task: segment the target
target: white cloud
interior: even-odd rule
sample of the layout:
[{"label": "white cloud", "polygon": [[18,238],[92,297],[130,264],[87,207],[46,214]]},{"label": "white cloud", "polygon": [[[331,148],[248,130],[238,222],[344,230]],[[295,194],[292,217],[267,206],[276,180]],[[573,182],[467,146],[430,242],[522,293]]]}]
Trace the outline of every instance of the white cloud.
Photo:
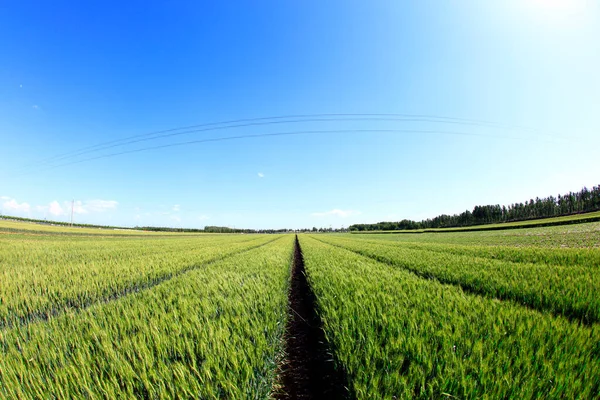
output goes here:
[{"label": "white cloud", "polygon": [[12,212],[23,213],[28,213],[31,209],[31,207],[27,202],[19,203],[14,199],[3,196],[2,200],[5,200],[2,204],[2,206],[3,210]]},{"label": "white cloud", "polygon": [[176,215],[172,216],[171,217],[170,219],[177,222],[181,222],[181,218],[178,216],[174,216]]},{"label": "white cloud", "polygon": [[[67,211],[64,213],[68,213],[72,210],[74,214],[82,214],[97,213],[115,209],[118,206],[118,202],[113,200],[107,200],[93,199],[95,200],[79,201],[75,201],[74,203],[67,201],[63,202],[62,208]],[[58,204],[55,207],[57,210],[59,205]]]},{"label": "white cloud", "polygon": [[177,204],[173,206],[172,211],[176,212],[180,211],[180,206],[181,205]]},{"label": "white cloud", "polygon": [[0,196],[0,200],[10,200],[11,198],[7,196]]},{"label": "white cloud", "polygon": [[113,200],[101,200],[97,199],[95,200],[91,200],[83,202],[82,207],[89,212],[104,212],[104,211],[116,209],[118,202]]},{"label": "white cloud", "polygon": [[310,215],[319,217],[330,216],[335,216],[344,218],[350,216],[359,215],[360,213],[359,211],[353,210],[346,210],[334,209],[329,211],[312,213],[313,214]]},{"label": "white cloud", "polygon": [[210,216],[206,215],[201,215],[197,218],[201,221],[205,220],[210,219]]},{"label": "white cloud", "polygon": [[36,211],[46,213],[48,213],[53,216],[57,216],[70,215],[72,209],[72,212],[77,215],[101,212],[117,208],[118,202],[114,201],[100,200],[76,201],[73,203],[70,201],[64,201],[62,204],[55,200],[47,205],[35,207]]},{"label": "white cloud", "polygon": [[261,172],[259,172],[258,175],[259,178],[264,178],[264,174]]},{"label": "white cloud", "polygon": [[59,216],[65,214],[65,211],[57,201],[54,201],[50,203],[48,207],[48,212],[53,215],[55,216]]},{"label": "white cloud", "polygon": [[76,201],[74,202],[64,202],[64,208],[70,210],[75,214],[86,214],[89,212],[84,206],[82,201]]}]

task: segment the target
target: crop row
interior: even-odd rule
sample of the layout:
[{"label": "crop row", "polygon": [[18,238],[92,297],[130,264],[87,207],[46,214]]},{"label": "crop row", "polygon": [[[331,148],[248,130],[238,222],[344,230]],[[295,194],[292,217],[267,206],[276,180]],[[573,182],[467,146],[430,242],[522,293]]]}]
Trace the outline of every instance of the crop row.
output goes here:
[{"label": "crop row", "polygon": [[226,236],[198,238],[140,238],[105,239],[93,238],[62,240],[24,240],[11,237],[1,239],[0,258],[0,329],[21,324],[55,315],[68,309],[81,308],[99,301],[105,301],[149,287],[186,271],[235,253],[259,246],[273,240],[273,236]]},{"label": "crop row", "polygon": [[531,246],[524,247],[508,246],[493,246],[461,245],[444,243],[426,242],[414,242],[390,240],[374,238],[372,236],[368,238],[362,237],[353,237],[354,240],[382,245],[401,246],[407,249],[422,250],[453,254],[509,261],[519,263],[533,263],[566,266],[579,266],[600,269],[600,251],[597,249],[586,248],[582,249],[570,248],[543,248]]},{"label": "crop row", "polygon": [[[332,342],[338,359],[347,373],[356,398],[548,398],[597,398],[600,394],[600,328],[596,323],[588,326],[526,308],[517,304],[464,293],[459,286],[441,284],[436,280],[423,279],[405,269],[395,268],[345,249],[333,246],[304,235],[300,239],[309,280],[318,299],[318,305],[327,338]],[[415,256],[428,256],[427,252],[416,252]]]},{"label": "crop row", "polygon": [[526,263],[518,263],[446,252],[410,249],[402,245],[394,246],[361,241],[340,237],[329,236],[319,239],[385,263],[406,269],[423,277],[432,277],[443,283],[459,285],[465,290],[499,299],[509,299],[535,309],[548,311],[587,323],[600,322],[600,298],[596,295],[600,289],[600,283],[596,277],[598,269],[580,265],[566,266]]},{"label": "crop row", "polygon": [[427,233],[418,234],[412,233],[386,234],[353,234],[354,237],[367,238],[381,240],[440,243],[471,245],[505,245],[521,247],[527,246],[573,248],[598,248],[600,244],[600,222],[591,222],[572,225],[537,228],[528,228],[507,230],[472,232],[461,232]]},{"label": "crop row", "polygon": [[285,319],[292,238],[287,236],[265,246],[232,256],[199,269],[187,272],[148,290],[107,303],[95,305],[76,313],[69,312],[44,322],[7,329],[0,333],[0,398],[266,398],[271,390],[274,378],[276,358],[282,347],[281,340]]}]

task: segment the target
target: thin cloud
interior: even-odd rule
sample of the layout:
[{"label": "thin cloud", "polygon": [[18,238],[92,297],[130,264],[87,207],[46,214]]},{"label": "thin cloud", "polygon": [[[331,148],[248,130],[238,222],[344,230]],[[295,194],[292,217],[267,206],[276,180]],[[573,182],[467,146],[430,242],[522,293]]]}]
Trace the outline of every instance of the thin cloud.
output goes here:
[{"label": "thin cloud", "polygon": [[19,203],[14,199],[3,196],[2,200],[4,201],[2,204],[2,209],[5,211],[21,213],[28,213],[31,209],[31,207],[27,202]]},{"label": "thin cloud", "polygon": [[59,216],[67,213],[65,211],[57,201],[54,201],[50,203],[48,207],[48,212],[51,214],[55,216]]},{"label": "thin cloud", "polygon": [[104,200],[97,199],[93,200],[89,200],[82,203],[82,207],[89,212],[104,212],[104,211],[116,209],[118,205],[118,202],[113,200]]},{"label": "thin cloud", "polygon": [[181,205],[177,204],[173,206],[172,211],[176,212],[180,211],[180,206]]},{"label": "thin cloud", "polygon": [[32,108],[36,110],[40,110],[40,107],[37,105],[33,105]]},{"label": "thin cloud", "polygon": [[258,175],[259,178],[264,178],[264,174],[261,172],[259,172]]},{"label": "thin cloud", "polygon": [[71,201],[64,201],[62,204],[55,200],[47,205],[34,207],[39,212],[47,213],[53,216],[59,216],[70,215],[71,211],[75,214],[80,215],[94,213],[99,213],[114,209],[118,206],[118,201],[94,199],[96,200],[78,201],[73,202]]},{"label": "thin cloud", "polygon": [[313,216],[320,217],[331,216],[335,216],[343,218],[350,216],[360,215],[360,211],[354,210],[346,210],[334,209],[329,211],[323,212],[317,212],[310,214]]},{"label": "thin cloud", "polygon": [[94,213],[99,213],[114,209],[118,206],[118,201],[108,200],[103,200],[95,199],[97,200],[79,201],[64,201],[62,204],[55,200],[47,205],[41,206],[36,206],[36,211],[40,212],[47,213],[53,216],[59,216],[70,215],[71,212],[78,215]]}]

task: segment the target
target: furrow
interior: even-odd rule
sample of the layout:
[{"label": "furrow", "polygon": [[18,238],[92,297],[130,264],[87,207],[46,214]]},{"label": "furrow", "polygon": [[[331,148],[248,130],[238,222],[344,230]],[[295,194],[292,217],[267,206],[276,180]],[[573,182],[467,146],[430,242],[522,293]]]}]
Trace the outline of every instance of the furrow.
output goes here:
[{"label": "furrow", "polygon": [[320,398],[343,399],[351,397],[348,391],[347,378],[339,363],[334,362],[334,356],[324,334],[321,320],[317,312],[316,298],[307,279],[302,252],[297,235],[294,244],[294,256],[291,268],[291,279],[288,300],[288,318],[285,337],[285,356],[279,366],[279,388],[272,396],[277,399],[316,399]]}]

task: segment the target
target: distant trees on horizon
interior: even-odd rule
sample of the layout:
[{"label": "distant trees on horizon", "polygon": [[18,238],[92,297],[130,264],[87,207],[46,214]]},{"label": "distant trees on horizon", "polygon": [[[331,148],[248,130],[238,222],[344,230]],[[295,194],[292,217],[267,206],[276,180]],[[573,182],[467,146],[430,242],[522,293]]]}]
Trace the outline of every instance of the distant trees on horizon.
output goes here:
[{"label": "distant trees on horizon", "polygon": [[496,223],[519,221],[542,218],[554,217],[600,210],[600,184],[590,189],[584,187],[580,192],[571,192],[567,194],[542,198],[537,197],[523,203],[515,203],[507,206],[491,205],[475,206],[472,211],[467,210],[460,214],[449,215],[443,214],[431,219],[423,220],[419,222],[406,219],[396,222],[381,222],[373,224],[355,224],[348,227],[352,231],[388,230],[403,230],[460,227]]}]

